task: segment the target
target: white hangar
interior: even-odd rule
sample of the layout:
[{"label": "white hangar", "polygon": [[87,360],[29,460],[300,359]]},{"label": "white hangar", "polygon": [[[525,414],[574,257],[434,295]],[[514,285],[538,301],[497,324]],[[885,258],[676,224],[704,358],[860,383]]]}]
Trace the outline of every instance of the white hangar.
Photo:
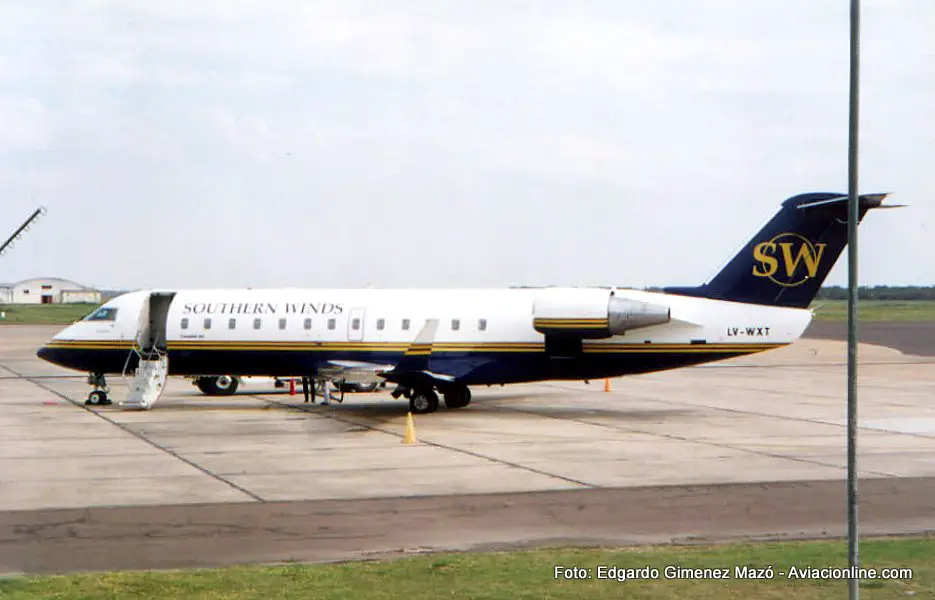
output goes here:
[{"label": "white hangar", "polygon": [[0,284],[0,304],[41,304],[64,303],[87,303],[100,304],[102,300],[101,292],[68,280],[54,277],[34,278],[7,285]]}]

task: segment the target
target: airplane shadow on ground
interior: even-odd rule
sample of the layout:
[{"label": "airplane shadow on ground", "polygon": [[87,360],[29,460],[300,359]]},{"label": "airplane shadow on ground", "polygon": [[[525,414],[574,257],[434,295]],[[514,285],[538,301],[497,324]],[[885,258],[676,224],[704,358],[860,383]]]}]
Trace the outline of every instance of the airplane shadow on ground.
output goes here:
[{"label": "airplane shadow on ground", "polygon": [[[578,420],[588,420],[609,419],[634,423],[661,422],[667,419],[679,419],[697,414],[697,410],[684,408],[674,409],[624,409],[587,406],[566,406],[523,404],[510,404],[509,400],[518,400],[514,395],[497,399],[487,396],[462,409],[448,409],[442,405],[436,413],[425,415],[414,415],[420,420],[453,416],[463,419],[484,418],[498,418],[521,419],[532,417]],[[287,406],[312,413],[338,417],[357,418],[389,422],[401,420],[408,412],[408,403],[403,400],[386,399],[377,401],[334,403],[328,406],[289,403]],[[522,400],[529,400],[528,396]]]},{"label": "airplane shadow on ground", "polygon": [[[343,403],[334,401],[329,405],[322,405],[319,397],[315,403],[304,403],[301,395],[291,396],[287,391],[278,391],[261,393],[238,392],[232,396],[215,398],[207,397],[197,391],[173,394],[173,398],[156,404],[152,410],[161,411],[198,412],[232,411],[247,412],[290,411],[298,418],[303,414],[335,418],[362,419],[372,425],[397,423],[404,420],[410,408],[405,398],[394,399],[385,394],[348,393]],[[593,420],[609,420],[631,424],[660,423],[666,420],[689,418],[697,415],[698,410],[682,408],[677,409],[596,407],[593,403],[585,405],[545,404],[556,400],[555,393],[533,393],[520,396],[513,394],[485,394],[463,409],[448,409],[442,401],[436,414],[414,415],[419,420],[437,418],[456,417],[460,419],[495,418],[521,419],[531,417],[586,421]],[[536,405],[536,399],[544,403]]]}]

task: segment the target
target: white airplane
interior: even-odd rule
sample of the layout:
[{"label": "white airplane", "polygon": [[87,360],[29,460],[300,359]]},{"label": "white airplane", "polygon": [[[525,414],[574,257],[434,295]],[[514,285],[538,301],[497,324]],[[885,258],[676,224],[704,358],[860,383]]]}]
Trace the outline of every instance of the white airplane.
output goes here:
[{"label": "white airplane", "polygon": [[[247,289],[136,291],[114,298],[84,319],[60,331],[37,355],[45,360],[90,374],[89,404],[108,404],[105,374],[135,374],[125,406],[149,408],[158,397],[168,374],[198,378],[204,391],[211,392],[219,376],[301,377],[307,400],[311,382],[339,382],[378,377],[397,385],[392,396],[406,395],[413,413],[435,412],[441,393],[448,408],[464,408],[471,400],[470,386],[553,380],[587,380],[672,369],[769,350],[792,343],[804,333],[813,315],[807,308],[847,243],[847,196],[833,193],[808,193],[787,199],[780,210],[709,283],[698,287],[671,287],[659,292],[609,288],[516,288],[493,290]],[[881,205],[886,194],[860,196],[860,216]]]}]

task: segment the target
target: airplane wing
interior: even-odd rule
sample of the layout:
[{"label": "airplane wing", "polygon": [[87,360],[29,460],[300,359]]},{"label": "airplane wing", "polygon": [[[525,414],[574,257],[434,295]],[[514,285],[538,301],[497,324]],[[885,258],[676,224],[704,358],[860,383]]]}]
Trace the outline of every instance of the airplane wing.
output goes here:
[{"label": "airplane wing", "polygon": [[368,383],[379,379],[381,373],[393,369],[394,365],[390,364],[379,364],[362,361],[344,360],[329,360],[327,366],[319,369],[319,373],[332,380],[337,381],[342,381],[350,383]]},{"label": "airplane wing", "polygon": [[394,365],[390,364],[380,364],[362,361],[342,360],[332,360],[327,361],[329,365],[337,369],[346,370],[359,370],[371,373],[376,374],[386,370],[392,369]]}]

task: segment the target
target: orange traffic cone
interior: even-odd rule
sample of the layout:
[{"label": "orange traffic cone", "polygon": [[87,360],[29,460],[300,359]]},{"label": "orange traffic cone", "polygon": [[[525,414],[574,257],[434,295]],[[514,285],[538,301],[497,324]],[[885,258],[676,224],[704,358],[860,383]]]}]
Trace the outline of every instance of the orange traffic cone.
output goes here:
[{"label": "orange traffic cone", "polygon": [[604,388],[604,392],[611,392],[611,386],[609,378],[607,378],[606,380],[605,378]]}]

